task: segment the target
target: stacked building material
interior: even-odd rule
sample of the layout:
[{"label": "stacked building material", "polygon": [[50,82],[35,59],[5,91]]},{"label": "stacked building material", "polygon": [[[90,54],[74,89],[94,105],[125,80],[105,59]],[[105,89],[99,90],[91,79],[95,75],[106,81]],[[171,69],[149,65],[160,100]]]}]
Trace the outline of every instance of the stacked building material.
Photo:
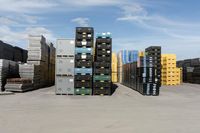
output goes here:
[{"label": "stacked building material", "polygon": [[150,95],[157,96],[159,95],[160,83],[160,79],[159,81],[160,76],[161,60],[161,47],[154,46],[146,49],[146,51],[144,55],[139,56],[138,60],[132,63],[128,63],[123,65],[123,84],[139,92],[143,95]]},{"label": "stacked building material", "polygon": [[[28,59],[27,63],[29,64],[33,64],[39,66],[41,71],[40,74],[40,83],[41,87],[43,87],[53,85],[54,81],[53,82],[54,78],[53,77],[51,83],[49,82],[50,76],[54,74],[51,74],[50,67],[52,64],[52,69],[53,69],[55,62],[55,47],[54,49],[53,44],[50,43],[51,46],[47,45],[46,40],[43,36],[34,36],[30,35],[29,38],[28,55]],[[50,49],[52,50],[54,51],[50,51]],[[51,61],[50,59],[51,56]]]},{"label": "stacked building material", "polygon": [[117,68],[118,63],[117,59],[117,55],[114,53],[112,53],[112,82],[114,83],[118,82],[117,73],[118,75]]},{"label": "stacked building material", "polygon": [[76,28],[75,49],[75,80],[74,84],[75,88],[75,94],[78,95],[91,95],[92,93],[92,79],[93,71],[92,67],[93,61],[93,51],[94,35],[94,31],[92,27],[78,27]]},{"label": "stacked building material", "polygon": [[161,57],[162,57],[161,61],[162,67],[162,85],[180,85],[181,81],[181,69],[176,67],[176,55],[174,54],[162,54]]},{"label": "stacked building material", "polygon": [[18,72],[19,74],[18,69],[18,64],[16,62],[8,60],[2,59],[0,59],[0,91],[4,91],[5,89],[4,87],[6,83],[7,78],[12,78],[19,77]]},{"label": "stacked building material", "polygon": [[75,44],[74,40],[70,39],[59,39],[57,40],[56,53],[56,78],[55,76],[56,82],[56,91],[55,91],[57,95],[73,95],[74,93],[74,60]]},{"label": "stacked building material", "polygon": [[104,33],[97,35],[96,41],[95,52],[94,68],[93,85],[93,95],[111,95],[112,91],[112,70],[112,39],[110,33]]},{"label": "stacked building material", "polygon": [[17,92],[23,92],[31,90],[34,88],[33,85],[32,81],[31,79],[23,78],[9,78],[11,79],[7,79],[7,84],[6,82],[5,89],[6,91]]},{"label": "stacked building material", "polygon": [[40,78],[41,80],[41,71],[42,71],[40,66],[39,65],[29,64],[19,64],[19,72],[20,78],[25,79],[30,79],[32,81],[33,87],[34,89],[38,89],[38,88],[42,87],[43,83],[42,85]]},{"label": "stacked building material", "polygon": [[183,82],[188,83],[200,84],[200,58],[197,58],[193,59],[189,59],[181,61],[177,61],[177,66],[181,68],[182,69],[183,81]]},{"label": "stacked building material", "polygon": [[123,73],[122,68],[124,64],[133,63],[131,62],[136,62],[138,58],[138,51],[136,50],[121,50],[118,54],[118,80],[121,84],[122,83]]},{"label": "stacked building material", "polygon": [[5,59],[18,62],[22,62],[25,63],[27,59],[27,50],[22,49],[18,47],[14,47],[8,44],[1,41],[0,42],[0,59]]}]

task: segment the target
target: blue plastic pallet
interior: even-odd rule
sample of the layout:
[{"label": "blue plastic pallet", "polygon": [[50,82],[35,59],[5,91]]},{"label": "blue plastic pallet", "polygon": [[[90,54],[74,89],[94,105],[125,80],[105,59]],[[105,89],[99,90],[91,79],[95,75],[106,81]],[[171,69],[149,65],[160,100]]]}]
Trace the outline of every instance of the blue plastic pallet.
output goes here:
[{"label": "blue plastic pallet", "polygon": [[93,53],[93,49],[91,48],[75,48],[75,54],[92,54]]},{"label": "blue plastic pallet", "polygon": [[88,74],[92,75],[92,68],[75,68],[75,75],[82,74],[80,75],[84,75]]}]

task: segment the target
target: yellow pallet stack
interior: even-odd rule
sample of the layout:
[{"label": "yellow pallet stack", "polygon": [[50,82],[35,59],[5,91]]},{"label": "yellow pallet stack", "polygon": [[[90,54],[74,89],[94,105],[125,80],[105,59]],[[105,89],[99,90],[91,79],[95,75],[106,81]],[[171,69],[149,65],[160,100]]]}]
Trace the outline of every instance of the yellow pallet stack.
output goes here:
[{"label": "yellow pallet stack", "polygon": [[161,65],[162,63],[162,85],[180,85],[181,81],[181,69],[176,67],[176,55],[174,54],[162,54]]},{"label": "yellow pallet stack", "polygon": [[117,64],[118,60],[117,62],[117,57],[116,53],[112,53],[112,82],[115,83],[118,81],[117,74],[118,74],[117,71]]},{"label": "yellow pallet stack", "polygon": [[120,51],[117,56],[118,63],[117,64],[118,80],[119,81],[117,82],[122,83],[122,78],[123,72],[122,68],[123,70],[122,56]]},{"label": "yellow pallet stack", "polygon": [[140,51],[138,55],[140,56],[138,57],[144,57],[145,53],[144,51]]}]

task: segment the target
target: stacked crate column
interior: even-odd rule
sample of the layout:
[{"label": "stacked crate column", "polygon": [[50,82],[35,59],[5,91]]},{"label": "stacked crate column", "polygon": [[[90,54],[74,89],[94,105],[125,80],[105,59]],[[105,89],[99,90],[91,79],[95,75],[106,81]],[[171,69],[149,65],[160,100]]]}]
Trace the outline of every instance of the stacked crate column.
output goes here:
[{"label": "stacked crate column", "polygon": [[93,72],[92,68],[93,60],[93,41],[94,41],[93,37],[94,31],[92,27],[77,27],[76,30],[75,49],[75,80],[74,84],[75,88],[75,95],[91,95],[92,93],[92,78]]},{"label": "stacked crate column", "polygon": [[73,95],[74,93],[74,54],[75,44],[74,40],[70,39],[59,39],[57,40],[56,57],[56,90],[56,94]]}]

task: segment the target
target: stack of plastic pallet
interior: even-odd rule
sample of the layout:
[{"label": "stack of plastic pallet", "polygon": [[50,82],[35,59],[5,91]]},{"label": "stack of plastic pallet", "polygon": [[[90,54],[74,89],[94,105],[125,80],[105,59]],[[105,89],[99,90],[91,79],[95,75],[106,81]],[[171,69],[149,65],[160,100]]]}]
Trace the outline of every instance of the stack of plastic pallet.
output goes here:
[{"label": "stack of plastic pallet", "polygon": [[7,79],[7,84],[6,82],[5,89],[6,91],[19,92],[23,92],[31,90],[34,88],[33,85],[32,81],[31,79],[23,78],[10,78],[12,79]]},{"label": "stack of plastic pallet", "polygon": [[152,63],[154,69],[152,69],[150,65],[149,68],[148,67],[147,70],[148,73],[148,69],[149,69],[150,73],[151,72],[150,69],[151,69],[154,70],[155,68],[155,73],[153,73],[153,81],[155,78],[155,83],[154,81],[151,83],[146,85],[148,86],[153,90],[152,93],[152,95],[159,95],[159,89],[161,86],[161,47],[159,46],[152,46],[147,48],[146,47],[145,52],[147,59],[149,58],[149,66],[151,63],[150,58],[152,58]]},{"label": "stack of plastic pallet", "polygon": [[114,53],[112,53],[112,82],[114,83],[118,82],[117,73],[118,75],[117,68],[118,63],[117,59],[117,55]]},{"label": "stack of plastic pallet", "polygon": [[77,27],[76,30],[75,49],[75,80],[74,84],[75,88],[75,95],[92,95],[92,79],[93,71],[92,67],[93,61],[93,49],[94,35],[94,31],[92,27]]},{"label": "stack of plastic pallet", "polygon": [[4,91],[5,90],[4,86],[5,88],[6,81],[8,78],[12,78],[19,77],[18,72],[19,74],[18,67],[18,63],[17,63],[13,61],[2,59],[0,59],[0,91]]},{"label": "stack of plastic pallet", "polygon": [[156,46],[152,46],[152,47],[147,48],[145,54],[143,55],[144,54],[139,55],[139,57],[136,61],[132,63],[128,63],[123,65],[123,78],[122,82],[124,85],[129,87],[139,92],[143,95],[154,96],[158,96],[159,94],[160,86],[160,82],[159,77],[160,79],[161,58],[161,47]]},{"label": "stack of plastic pallet", "polygon": [[56,82],[56,91],[55,91],[57,95],[74,95],[74,58],[75,44],[74,40],[70,39],[59,39],[57,40],[56,53],[56,78],[55,76]]},{"label": "stack of plastic pallet", "polygon": [[177,62],[177,66],[181,68],[182,70],[183,82],[188,83],[200,84],[200,58],[197,58],[193,59],[189,59],[181,61],[179,61]]},{"label": "stack of plastic pallet", "polygon": [[137,61],[138,59],[138,51],[136,50],[121,50],[118,54],[118,80],[121,84],[122,82],[123,77],[123,73],[122,69],[124,64],[132,63]]},{"label": "stack of plastic pallet", "polygon": [[40,66],[41,71],[40,76],[40,83],[41,87],[43,87],[48,86],[48,74],[49,70],[48,65],[49,64],[48,57],[49,53],[48,52],[48,45],[46,43],[46,39],[42,36],[34,36],[30,35],[29,38],[28,55],[28,59],[27,63],[30,64],[32,64]]},{"label": "stack of plastic pallet", "polygon": [[48,51],[49,55],[48,54],[49,60],[48,58],[49,62],[48,60],[49,64],[48,62],[48,69],[49,67],[48,72],[48,84],[50,85],[54,85],[55,83],[55,54],[56,50],[52,43],[49,43],[49,53]]},{"label": "stack of plastic pallet", "polygon": [[146,95],[150,96],[151,95],[156,96],[160,95],[159,94],[160,83],[158,81],[158,77],[156,67],[155,68],[154,63],[158,61],[151,56],[145,55],[144,57],[140,57],[140,60],[137,65],[138,66],[137,71],[137,91],[141,93],[142,95]]},{"label": "stack of plastic pallet", "polygon": [[118,63],[117,64],[117,74],[118,72],[117,76],[118,75],[117,79],[118,77],[118,82],[121,83],[122,83],[122,81],[123,77],[122,79],[123,73],[123,69],[122,56],[121,54],[123,53],[119,52],[117,56]]},{"label": "stack of plastic pallet", "polygon": [[42,70],[41,70],[40,66],[32,64],[19,64],[19,72],[20,78],[25,79],[29,79],[31,80],[33,85],[33,89],[37,89],[41,87],[41,80],[40,82],[41,76],[40,78],[41,74],[40,76]]},{"label": "stack of plastic pallet", "polygon": [[181,81],[180,76],[181,78],[181,69],[176,67],[176,55],[174,54],[162,54],[161,57],[162,57],[161,61],[162,67],[162,85],[180,85]]},{"label": "stack of plastic pallet", "polygon": [[98,35],[97,34],[96,43],[95,56],[94,65],[94,69],[93,86],[93,95],[111,95],[112,91],[112,85],[111,81],[112,71],[111,69],[112,65],[112,39],[110,33],[103,33]]}]

